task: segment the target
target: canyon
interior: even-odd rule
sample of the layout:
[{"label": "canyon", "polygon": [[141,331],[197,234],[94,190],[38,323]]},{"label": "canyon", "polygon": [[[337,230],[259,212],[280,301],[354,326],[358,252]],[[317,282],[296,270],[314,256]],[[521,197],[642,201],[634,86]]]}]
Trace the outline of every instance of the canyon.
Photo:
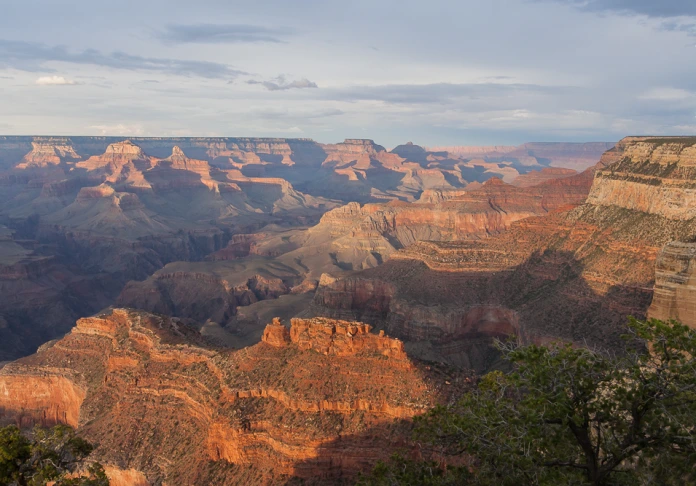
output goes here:
[{"label": "canyon", "polygon": [[494,339],[543,344],[560,341],[599,349],[620,350],[627,316],[676,319],[696,329],[696,137],[628,137],[615,144],[527,144],[523,147],[423,148],[408,142],[389,151],[367,139],[324,145],[307,140],[263,139],[16,139],[0,138],[0,161],[17,160],[0,178],[0,288],[4,297],[0,303],[0,360],[11,361],[0,368],[0,422],[21,425],[67,423],[96,445],[94,459],[103,462],[112,478],[133,477],[141,484],[352,484],[356,476],[399,449],[416,458],[424,454],[411,439],[412,418],[465,392],[481,373],[503,367]]},{"label": "canyon", "polygon": [[[584,198],[587,189],[579,186],[573,195],[550,187],[545,201],[538,190],[526,197],[512,186],[478,187],[495,178],[511,179],[524,172],[530,182],[572,179],[574,172],[547,168],[549,161],[523,165],[516,159],[496,161],[472,160],[445,152],[433,153],[410,143],[390,152],[370,140],[354,139],[327,145],[305,139],[51,137],[0,137],[0,292],[0,362],[30,354],[42,343],[65,334],[76,320],[116,302],[200,320],[216,319],[224,326],[239,315],[237,308],[286,293],[279,314],[289,317],[308,301],[322,273],[338,274],[379,265],[394,251],[419,239],[451,239],[474,233],[480,236],[501,231],[514,220]],[[242,278],[235,266],[226,272],[222,262],[218,273],[235,274],[230,285],[238,290],[220,292],[207,262],[251,255],[262,255],[266,260],[239,263],[259,271]],[[189,282],[204,283],[213,290],[197,299],[181,286],[191,305],[172,299],[170,286],[183,276]],[[255,323],[240,343],[259,339],[263,319],[253,317],[267,314],[270,302],[240,320]],[[150,296],[151,289],[139,294],[138,282],[156,280],[161,298]],[[268,292],[248,288],[268,279],[273,290]],[[495,201],[500,207],[488,209],[487,197],[490,192],[500,192]],[[435,206],[443,208],[442,217],[429,214]],[[202,299],[213,302],[208,311],[200,308]],[[347,204],[342,217],[330,212]],[[467,201],[467,188],[478,191]]]},{"label": "canyon", "polygon": [[619,344],[626,316],[676,318],[693,327],[693,284],[691,280],[693,249],[696,233],[691,198],[696,179],[693,154],[696,138],[634,138],[623,139],[615,148],[605,154],[593,170],[594,179],[586,202],[570,210],[522,219],[511,224],[509,230],[489,238],[472,241],[422,241],[393,254],[385,264],[319,286],[309,315],[366,321],[411,343],[416,356],[438,357],[453,365],[486,370],[496,359],[472,343],[504,335],[513,335],[523,342],[543,343],[558,339],[609,350]]}]

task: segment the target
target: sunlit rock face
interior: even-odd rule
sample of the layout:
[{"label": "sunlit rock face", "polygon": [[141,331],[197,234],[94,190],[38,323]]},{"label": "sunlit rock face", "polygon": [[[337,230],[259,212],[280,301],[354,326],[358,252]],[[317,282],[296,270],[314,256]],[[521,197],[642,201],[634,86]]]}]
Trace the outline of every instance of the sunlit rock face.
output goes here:
[{"label": "sunlit rock face", "polygon": [[409,419],[448,397],[452,391],[463,386],[465,377],[434,371],[408,359],[399,340],[371,333],[367,324],[323,319],[293,319],[290,330],[277,321],[268,325],[262,343],[237,351],[217,348],[179,320],[132,310],[114,309],[93,317],[79,320],[72,332],[59,341],[45,346],[37,353],[0,369],[0,420],[23,425],[65,423],[77,427],[79,433],[97,445],[93,457],[109,466],[114,477],[173,484],[268,484],[297,476],[309,484],[327,484],[369,469],[377,460],[387,458],[397,446],[410,447]]}]

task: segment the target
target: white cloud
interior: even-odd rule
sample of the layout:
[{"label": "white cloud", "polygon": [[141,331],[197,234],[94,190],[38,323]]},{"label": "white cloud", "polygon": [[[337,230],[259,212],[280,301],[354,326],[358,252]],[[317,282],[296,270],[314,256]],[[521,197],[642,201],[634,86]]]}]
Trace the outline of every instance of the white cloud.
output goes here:
[{"label": "white cloud", "polygon": [[116,125],[96,125],[88,127],[92,132],[96,131],[101,136],[145,136],[145,131],[141,125],[134,125],[118,124]]},{"label": "white cloud", "polygon": [[264,86],[268,91],[279,91],[295,89],[319,88],[316,83],[304,78],[292,81],[288,81],[283,75],[280,75],[273,80],[269,81],[248,80],[246,84],[259,84]]},{"label": "white cloud", "polygon": [[696,125],[678,125],[673,127],[673,129],[679,132],[686,133],[691,133],[696,134]]},{"label": "white cloud", "polygon": [[78,83],[72,80],[70,80],[62,76],[58,76],[54,75],[55,76],[46,76],[38,78],[35,83],[38,85],[44,85],[42,86],[51,85],[77,85]]},{"label": "white cloud", "polygon": [[690,99],[695,97],[695,94],[687,90],[668,87],[653,88],[639,97],[644,100],[667,101],[678,101]]}]

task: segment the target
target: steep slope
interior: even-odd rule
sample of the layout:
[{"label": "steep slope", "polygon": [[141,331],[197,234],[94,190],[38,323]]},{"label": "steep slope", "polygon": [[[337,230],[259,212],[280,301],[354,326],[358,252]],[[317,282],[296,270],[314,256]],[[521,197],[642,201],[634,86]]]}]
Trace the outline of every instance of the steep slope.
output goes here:
[{"label": "steep slope", "polygon": [[[326,285],[318,290],[313,311],[317,315],[363,320],[380,326],[395,335],[420,344],[421,351],[456,364],[470,366],[475,361],[483,366],[480,348],[471,349],[471,344],[485,337],[514,334],[527,341],[567,340],[597,346],[615,346],[627,315],[645,316],[652,298],[657,254],[671,241],[691,242],[696,240],[696,228],[691,197],[696,178],[693,168],[693,154],[696,138],[679,139],[627,138],[604,155],[599,164],[587,203],[569,211],[521,220],[513,224],[509,231],[493,238],[468,242],[422,242],[396,253],[384,265]],[[552,182],[560,185],[569,178]]]},{"label": "steep slope", "polygon": [[[240,351],[216,349],[177,320],[119,308],[78,322],[76,328],[61,341],[44,346],[37,354],[5,366],[0,372],[0,418],[23,425],[65,423],[78,427],[78,433],[98,445],[93,457],[114,468],[138,471],[154,484],[281,484],[295,476],[307,484],[341,484],[390,454],[396,446],[410,448],[408,419],[427,409],[467,382],[462,375],[447,376],[407,359],[400,341],[372,333],[366,324],[325,320],[293,320],[291,330],[274,321],[267,327],[262,343]],[[445,378],[456,386],[445,386]]]},{"label": "steep slope", "polygon": [[665,320],[675,319],[691,327],[696,328],[696,243],[691,243],[674,241],[666,245],[659,254],[656,262],[654,296],[648,313],[649,317]]}]

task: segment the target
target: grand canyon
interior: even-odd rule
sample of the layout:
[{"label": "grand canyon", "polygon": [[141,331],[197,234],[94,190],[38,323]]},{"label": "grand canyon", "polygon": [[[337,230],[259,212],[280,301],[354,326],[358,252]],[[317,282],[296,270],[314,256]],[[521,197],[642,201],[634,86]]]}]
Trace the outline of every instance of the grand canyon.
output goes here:
[{"label": "grand canyon", "polygon": [[0,139],[0,420],[21,426],[68,424],[96,446],[92,456],[104,464],[112,484],[348,484],[399,449],[421,454],[411,435],[412,419],[439,404],[452,403],[486,372],[503,367],[494,339],[513,339],[522,344],[566,343],[605,349],[620,347],[627,317],[673,319],[696,328],[694,269],[696,258],[696,137],[627,137],[615,144],[527,144],[517,147],[423,147],[409,143],[387,150],[371,140],[353,139],[326,145],[307,139],[41,137],[6,137]]}]

